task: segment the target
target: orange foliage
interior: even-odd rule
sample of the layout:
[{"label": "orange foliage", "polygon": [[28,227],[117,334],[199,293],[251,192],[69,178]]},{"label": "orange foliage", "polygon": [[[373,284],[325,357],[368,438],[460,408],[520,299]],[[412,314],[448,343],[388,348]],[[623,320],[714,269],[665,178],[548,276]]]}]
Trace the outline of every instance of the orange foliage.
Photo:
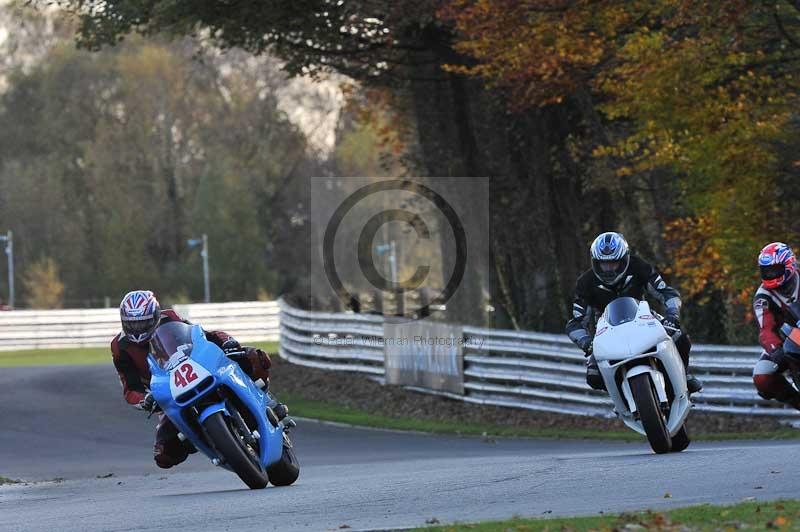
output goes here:
[{"label": "orange foliage", "polygon": [[[475,61],[466,65],[448,65],[447,70],[483,78],[491,85],[509,89],[512,108],[521,108],[557,103],[582,88],[598,89],[596,85],[604,73],[613,71],[621,64],[619,54],[630,37],[649,33],[653,27],[666,33],[681,30],[690,35],[709,25],[719,28],[733,28],[752,11],[752,2],[737,0],[711,4],[701,0],[447,0],[437,12],[439,18],[454,25],[458,36],[453,48]],[[650,68],[647,63],[637,63],[628,74],[634,76]]]},{"label": "orange foliage", "polygon": [[712,223],[707,217],[695,217],[693,218],[680,218],[671,222],[665,227],[664,238],[670,248],[672,261],[670,266],[665,268],[664,272],[669,275],[673,275],[682,280],[681,284],[684,289],[684,295],[693,299],[723,286],[729,273],[725,267],[720,265],[721,254],[719,250],[707,236],[713,232]]},{"label": "orange foliage", "polygon": [[447,70],[482,77],[491,84],[510,89],[512,106],[519,108],[527,106],[557,103],[586,83],[593,75],[595,70],[610,54],[615,45],[603,33],[612,34],[632,20],[636,10],[625,7],[624,2],[560,1],[478,0],[450,0],[439,11],[437,16],[453,23],[459,32],[459,39],[454,46],[456,50],[478,60],[474,65],[448,65]]},{"label": "orange foliage", "polygon": [[345,111],[353,114],[356,123],[374,126],[378,139],[378,145],[382,152],[396,158],[401,156],[408,151],[414,133],[413,126],[409,119],[409,114],[403,112],[404,103],[396,91],[378,87],[361,88],[353,84],[343,84],[342,89],[345,100]]},{"label": "orange foliage", "polygon": [[610,127],[594,138],[593,155],[612,169],[620,180],[659,170],[673,176],[682,216],[668,225],[664,236],[672,250],[671,272],[679,279],[683,294],[705,300],[713,293],[721,293],[728,305],[747,307],[758,280],[754,268],[756,254],[764,243],[780,239],[786,231],[775,200],[784,185],[776,177],[782,163],[775,147],[782,143],[797,146],[793,122],[800,99],[800,5],[784,0],[766,3],[743,0],[708,2],[701,0],[447,0],[437,14],[456,29],[455,49],[469,59],[462,64],[448,66],[449,70],[482,78],[488,85],[506,90],[511,107],[518,110],[560,102],[577,95],[582,105],[593,105]]},{"label": "orange foliage", "polygon": [[[674,275],[679,281],[684,297],[695,300],[699,303],[705,303],[713,292],[725,292],[729,303],[748,307],[755,288],[745,287],[736,291],[730,291],[730,277],[732,273],[723,257],[723,252],[710,236],[720,232],[714,225],[714,221],[709,217],[687,217],[675,219],[665,227],[664,238],[670,250],[671,264],[664,269],[665,274]],[[748,312],[746,318],[752,318]]]}]

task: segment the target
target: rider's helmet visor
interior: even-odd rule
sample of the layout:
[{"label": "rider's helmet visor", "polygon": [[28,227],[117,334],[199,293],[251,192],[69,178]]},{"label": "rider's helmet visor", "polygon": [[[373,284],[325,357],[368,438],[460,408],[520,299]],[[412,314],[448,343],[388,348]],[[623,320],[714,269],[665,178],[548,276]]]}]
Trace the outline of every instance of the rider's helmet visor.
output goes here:
[{"label": "rider's helmet visor", "polygon": [[785,275],[785,266],[782,264],[775,264],[771,265],[765,266],[760,266],[761,276],[762,280],[769,280],[781,278]]},{"label": "rider's helmet visor", "polygon": [[614,261],[598,261],[599,268],[604,272],[616,272],[619,270],[622,263],[618,260]]}]

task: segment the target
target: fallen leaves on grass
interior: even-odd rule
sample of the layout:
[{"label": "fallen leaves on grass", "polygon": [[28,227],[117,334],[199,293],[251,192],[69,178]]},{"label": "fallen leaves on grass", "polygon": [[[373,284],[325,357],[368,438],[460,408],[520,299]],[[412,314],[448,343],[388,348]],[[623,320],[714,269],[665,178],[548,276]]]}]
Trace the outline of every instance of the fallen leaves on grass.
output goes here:
[{"label": "fallen leaves on grass", "polygon": [[773,526],[780,527],[787,526],[791,523],[788,519],[783,516],[777,516],[772,522]]}]

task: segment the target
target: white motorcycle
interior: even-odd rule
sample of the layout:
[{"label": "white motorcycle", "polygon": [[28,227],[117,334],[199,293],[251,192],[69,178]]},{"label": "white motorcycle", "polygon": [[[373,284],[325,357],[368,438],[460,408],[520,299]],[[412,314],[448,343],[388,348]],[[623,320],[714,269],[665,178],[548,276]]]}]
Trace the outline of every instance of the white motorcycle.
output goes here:
[{"label": "white motorcycle", "polygon": [[681,333],[677,329],[672,337],[653,313],[646,301],[640,302],[630,296],[613,300],[607,307],[598,322],[593,347],[594,356],[617,414],[629,428],[646,436],[655,453],[680,452],[691,443],[684,425],[692,406],[687,389],[685,370],[674,341]]}]

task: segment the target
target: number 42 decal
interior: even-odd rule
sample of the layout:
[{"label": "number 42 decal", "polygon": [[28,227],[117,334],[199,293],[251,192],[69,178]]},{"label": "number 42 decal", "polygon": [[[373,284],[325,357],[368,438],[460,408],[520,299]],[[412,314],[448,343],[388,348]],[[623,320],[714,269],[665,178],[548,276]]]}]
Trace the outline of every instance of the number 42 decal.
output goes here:
[{"label": "number 42 decal", "polygon": [[188,363],[185,363],[173,372],[175,386],[181,388],[192,382],[198,378],[197,374],[195,373],[192,365]]}]

